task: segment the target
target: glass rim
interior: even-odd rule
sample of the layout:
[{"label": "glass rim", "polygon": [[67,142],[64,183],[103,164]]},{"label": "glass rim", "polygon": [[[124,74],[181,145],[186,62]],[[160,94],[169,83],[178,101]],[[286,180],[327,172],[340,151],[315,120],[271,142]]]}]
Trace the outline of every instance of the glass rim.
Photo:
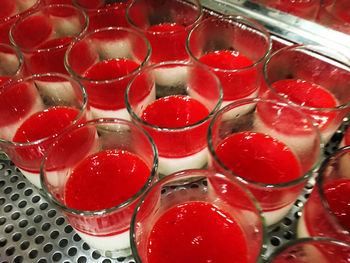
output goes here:
[{"label": "glass rim", "polygon": [[348,145],[338,149],[332,154],[325,159],[322,163],[318,173],[318,175],[316,179],[317,185],[317,190],[320,196],[322,206],[325,209],[332,220],[332,222],[336,224],[337,227],[341,228],[343,233],[350,234],[350,230],[348,229],[340,222],[331,209],[327,200],[323,189],[324,183],[324,175],[326,171],[327,168],[335,162],[338,157],[343,155],[350,154],[350,145]]},{"label": "glass rim", "polygon": [[122,119],[112,118],[100,118],[87,121],[70,127],[58,136],[55,141],[56,141],[68,134],[69,132],[86,127],[109,123],[118,124],[131,127],[132,126],[137,129],[145,135],[152,149],[153,155],[152,169],[151,170],[147,180],[138,192],[128,199],[121,203],[112,207],[107,208],[93,211],[87,210],[81,210],[72,208],[67,206],[58,200],[52,195],[50,190],[49,190],[44,177],[45,162],[48,157],[49,152],[51,151],[54,146],[54,142],[45,153],[40,166],[40,180],[43,191],[46,197],[54,204],[60,209],[70,214],[87,216],[104,215],[126,207],[139,197],[142,196],[145,191],[152,183],[156,179],[158,166],[158,152],[154,142],[150,135],[141,127],[137,125],[132,122]]},{"label": "glass rim", "polygon": [[[2,88],[7,89],[11,89],[15,85],[28,81],[33,81],[42,77],[58,77],[61,79],[65,79],[66,81],[73,82],[79,87],[82,94],[82,103],[78,113],[76,117],[71,122],[68,126],[69,127],[74,124],[78,122],[81,117],[83,117],[84,112],[88,109],[88,100],[86,91],[83,85],[78,81],[68,75],[63,74],[59,73],[44,73],[40,74],[36,74],[24,77],[10,82]],[[15,147],[24,147],[37,145],[46,141],[54,138],[58,136],[57,133],[49,136],[32,141],[28,142],[16,142],[0,138],[0,143],[6,144]],[[1,95],[1,90],[0,93]],[[48,107],[51,108],[53,107]]]},{"label": "glass rim", "polygon": [[44,5],[39,8],[34,9],[27,13],[15,22],[11,27],[9,33],[9,38],[11,43],[23,52],[26,53],[32,53],[49,52],[53,50],[64,48],[69,46],[71,41],[51,47],[47,48],[27,47],[25,47],[17,43],[17,42],[13,37],[13,30],[24,20],[36,13],[43,12],[46,8],[46,10],[51,8],[60,7],[71,9],[74,9],[76,12],[76,14],[81,14],[84,18],[85,22],[80,32],[76,35],[72,36],[73,40],[78,37],[84,35],[88,27],[89,23],[89,19],[85,11],[73,5],[65,4],[51,4],[47,5]]},{"label": "glass rim", "polygon": [[[150,33],[153,35],[158,35],[171,34],[173,35],[179,33],[183,33],[183,31],[181,30],[176,30],[164,32],[148,32],[146,27],[146,29],[145,29],[134,23],[130,17],[129,12],[130,14],[130,10],[136,3],[137,5],[137,0],[133,0],[127,7],[126,10],[126,14],[125,16],[127,21],[132,27],[141,32],[145,35]],[[185,31],[188,31],[202,19],[204,13],[203,11],[203,7],[199,0],[192,0],[193,2],[187,4],[189,4],[193,3],[196,7],[198,10],[198,14],[196,18],[192,21],[192,23],[185,26]],[[176,2],[180,2],[178,1],[173,1]]]},{"label": "glass rim", "polygon": [[[11,49],[16,56],[17,56],[18,60],[18,64],[17,68],[15,72],[10,78],[10,79],[2,83],[0,86],[5,86],[11,82],[14,81],[14,78],[17,77],[23,68],[24,64],[24,60],[23,55],[18,48],[12,45],[4,43],[0,43],[0,47],[5,47],[3,48]],[[1,141],[1,137],[0,139]]]},{"label": "glass rim", "polygon": [[332,238],[328,237],[314,236],[312,237],[307,237],[294,239],[284,244],[272,252],[268,257],[267,261],[269,262],[273,262],[274,258],[275,259],[282,253],[287,249],[299,244],[302,245],[302,244],[313,243],[317,243],[321,241],[323,243],[330,243],[334,245],[337,245],[347,247],[350,249],[350,244],[346,242]]},{"label": "glass rim", "polygon": [[168,68],[165,66],[172,65],[177,65],[182,67],[193,68],[199,67],[187,61],[166,61],[162,62],[148,66],[144,68],[132,77],[127,86],[124,95],[124,100],[126,108],[130,115],[134,119],[139,123],[148,127],[159,131],[170,132],[176,132],[183,131],[200,126],[214,116],[214,115],[221,105],[223,97],[223,93],[221,84],[219,80],[216,75],[212,72],[202,67],[208,74],[210,74],[218,85],[219,97],[215,106],[209,113],[206,117],[192,124],[186,126],[171,128],[154,125],[141,119],[134,111],[131,106],[129,102],[129,97],[128,95],[132,85],[136,79],[140,76],[144,75],[145,73],[153,71],[159,68]]},{"label": "glass rim", "polygon": [[205,169],[186,169],[188,170],[179,171],[171,174],[159,180],[146,190],[138,202],[133,212],[130,225],[130,230],[129,234],[130,242],[130,246],[134,257],[137,263],[143,263],[139,255],[137,243],[135,239],[135,230],[136,218],[139,211],[145,200],[145,199],[151,191],[157,187],[161,187],[167,183],[177,179],[185,178],[192,175],[195,176],[204,176],[207,178],[215,178],[218,176],[224,177],[232,183],[240,187],[247,195],[251,200],[257,211],[261,220],[261,233],[262,241],[259,253],[258,252],[256,260],[261,258],[264,247],[265,242],[268,238],[267,230],[267,226],[265,221],[265,217],[261,207],[259,203],[254,196],[249,190],[246,186],[237,180],[232,180],[226,175],[213,171]]},{"label": "glass rim", "polygon": [[34,4],[21,12],[18,12],[14,14],[1,19],[0,20],[0,24],[3,24],[11,21],[12,20],[18,19],[21,15],[26,14],[28,13],[26,12],[31,12],[32,10],[37,8],[41,5],[44,4],[44,0],[37,0]]},{"label": "glass rim", "polygon": [[[255,68],[259,65],[263,63],[269,56],[272,49],[272,43],[271,39],[270,34],[263,25],[252,19],[241,15],[222,15],[215,17],[209,17],[198,23],[191,29],[186,38],[186,49],[189,55],[195,62],[216,72],[222,72],[233,73],[240,72],[251,69]],[[199,27],[204,24],[208,21],[221,21],[224,20],[234,21],[240,23],[249,22],[249,25],[252,26],[264,35],[268,43],[266,51],[262,57],[251,65],[246,67],[239,68],[233,69],[224,69],[210,66],[200,61],[192,52],[189,44],[191,36],[193,35],[195,30]]]},{"label": "glass rim", "polygon": [[271,183],[263,183],[250,180],[243,177],[235,173],[225,165],[224,165],[220,159],[217,155],[212,142],[212,133],[215,121],[220,116],[224,113],[229,111],[234,108],[246,104],[256,103],[261,101],[279,105],[283,107],[291,107],[289,104],[273,100],[269,100],[258,98],[252,99],[241,99],[227,105],[218,111],[213,118],[210,123],[207,133],[207,139],[208,149],[209,153],[220,166],[222,168],[227,172],[240,181],[245,184],[249,184],[260,187],[265,187],[271,189],[282,189],[288,187],[294,186],[306,181],[311,178],[313,174],[319,166],[323,159],[323,155],[324,143],[322,139],[321,135],[319,131],[312,123],[311,118],[296,108],[291,109],[296,112],[308,121],[310,128],[312,128],[316,136],[319,140],[319,153],[317,158],[312,166],[301,176],[294,180],[282,183],[275,184]]},{"label": "glass rim", "polygon": [[[267,72],[267,68],[272,59],[277,55],[281,53],[290,51],[291,50],[308,52],[315,53],[319,56],[321,56],[333,61],[343,69],[350,73],[350,55],[348,58],[346,55],[331,48],[316,44],[295,44],[283,47],[280,49],[272,53],[267,59],[264,64],[263,69],[263,77],[267,84],[269,92],[270,91],[276,96],[283,101],[287,103],[301,108],[301,109],[313,111],[320,111],[339,110],[350,107],[350,101],[346,103],[334,107],[324,108],[320,108],[307,106],[299,104],[294,102],[289,99],[287,99],[283,96],[273,87],[273,83],[269,80]],[[340,58],[347,58],[347,61],[341,61]],[[330,55],[336,54],[336,56],[326,56],[326,54],[332,54]],[[327,53],[321,53],[323,52],[329,52]]]},{"label": "glass rim", "polygon": [[[151,50],[152,52],[151,46],[148,40],[144,35],[137,31],[129,28],[123,27],[103,27],[105,28],[100,28],[87,33],[79,37],[74,39],[69,45],[65,53],[64,60],[64,64],[67,71],[74,77],[84,81],[88,81],[89,83],[98,84],[102,84],[111,83],[123,80],[132,76],[137,72],[139,72],[148,62],[151,56]],[[147,49],[147,52],[145,57],[138,67],[125,75],[116,78],[100,80],[90,79],[76,73],[71,67],[69,61],[69,56],[70,52],[75,45],[81,41],[88,38],[97,33],[101,32],[105,32],[108,31],[113,31],[128,32],[136,35],[142,39],[146,45]]]}]

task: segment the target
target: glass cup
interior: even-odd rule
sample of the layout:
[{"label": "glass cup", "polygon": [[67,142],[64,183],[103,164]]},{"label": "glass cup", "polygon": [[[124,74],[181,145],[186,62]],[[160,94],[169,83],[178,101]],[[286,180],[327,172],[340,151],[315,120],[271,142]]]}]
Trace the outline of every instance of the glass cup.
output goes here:
[{"label": "glass cup", "polygon": [[348,88],[348,84],[350,80],[350,61],[348,57],[329,48],[310,44],[296,45],[288,46],[277,51],[271,55],[264,65],[264,75],[268,87],[266,92],[261,96],[264,98],[281,100],[297,107],[302,111],[310,116],[320,131],[324,142],[328,142],[338,128],[342,123],[344,118],[350,111],[350,92]]},{"label": "glass cup", "polygon": [[87,91],[92,113],[94,118],[114,118],[131,119],[124,105],[124,94],[127,84],[134,75],[147,64],[151,53],[150,45],[147,39],[140,33],[132,29],[117,27],[118,28],[111,27],[100,29],[86,34],[72,42],[71,46],[67,50],[65,57],[65,64],[69,73],[83,84]]},{"label": "glass cup", "polygon": [[349,8],[350,10],[350,5],[349,1],[345,0],[329,0],[322,3],[321,10],[317,22],[338,31],[342,32],[346,34],[350,34],[350,15]]},{"label": "glass cup", "polygon": [[43,0],[21,0],[17,1],[11,0],[2,0],[1,3],[0,27],[0,43],[10,44],[9,33],[11,26],[19,19],[24,16],[28,13],[38,8],[44,4]]},{"label": "glass cup", "polygon": [[39,9],[34,10],[17,21],[10,29],[10,40],[22,53],[24,57],[25,67],[28,75],[51,72],[55,72],[67,74],[64,64],[64,55],[68,46],[72,40],[85,32],[88,24],[88,19],[84,12],[76,7],[71,5],[57,4],[45,5]]},{"label": "glass cup", "polygon": [[256,99],[239,100],[224,107],[213,117],[208,130],[208,146],[210,154],[208,168],[227,175],[242,182],[252,193],[260,204],[265,215],[267,225],[272,228],[276,224],[282,220],[299,196],[303,188],[313,174],[319,163],[322,156],[323,149],[319,132],[309,117],[288,104],[268,100]]},{"label": "glass cup", "polygon": [[87,31],[92,31],[106,27],[127,27],[128,23],[126,19],[126,9],[129,4],[132,0],[111,0],[107,1],[103,0],[93,0],[95,1],[87,0],[73,0],[76,6],[77,6],[85,11],[89,18],[89,25]]},{"label": "glass cup", "polygon": [[[27,179],[37,187],[41,188],[39,173],[40,165],[43,156],[46,150],[53,141],[57,135],[73,124],[86,120],[88,117],[87,97],[83,86],[78,82],[66,75],[55,73],[34,75],[9,82],[0,89],[0,147],[20,170]],[[57,86],[52,86],[40,85],[48,81],[57,82]]]},{"label": "glass cup", "polygon": [[344,263],[349,262],[350,258],[350,244],[339,241],[338,240],[321,237],[316,237],[312,238],[307,238],[297,239],[289,242],[274,252],[266,262],[273,263],[304,263],[315,262],[330,263],[335,262]]},{"label": "glass cup", "polygon": [[194,168],[202,168],[206,166],[208,155],[206,141],[206,133],[211,119],[220,106],[222,97],[222,91],[220,83],[214,73],[200,66],[184,62],[163,62],[145,68],[134,76],[127,86],[125,97],[125,103],[128,111],[135,122],[145,128],[154,140],[159,152],[159,170],[160,176],[166,176],[177,171]]},{"label": "glass cup", "polygon": [[271,42],[269,34],[265,28],[253,20],[240,16],[221,16],[217,17],[210,17],[197,24],[189,33],[186,42],[186,47],[192,62],[208,68],[214,72],[219,78],[223,88],[223,100],[222,107],[237,99],[250,98],[254,98],[258,96],[263,80],[263,74],[262,72],[263,64],[270,52],[271,48]]},{"label": "glass cup", "polygon": [[347,242],[350,242],[350,228],[349,221],[350,215],[349,202],[350,174],[350,146],[345,146],[347,147],[340,148],[326,159],[319,170],[315,185],[308,199],[304,205],[301,218],[299,219],[298,224],[297,233],[299,237],[320,236],[330,237]]},{"label": "glass cup", "polygon": [[157,178],[157,151],[151,138],[143,129],[129,121],[118,119],[96,119],[71,127],[59,136],[48,150],[43,159],[41,170],[41,180],[46,197],[57,207],[80,236],[89,246],[104,256],[116,258],[130,255],[129,229],[132,214],[140,197],[145,191]]},{"label": "glass cup", "polygon": [[224,175],[207,170],[195,169],[178,172],[162,179],[155,184],[143,195],[134,212],[131,223],[131,247],[136,263],[181,262],[260,262],[259,256],[266,233],[263,218],[258,203],[246,188],[241,184]]},{"label": "glass cup", "polygon": [[151,63],[159,63],[165,61],[186,60],[189,58],[185,47],[186,37],[190,30],[202,17],[203,13],[200,1],[196,0],[183,1],[171,0],[166,1],[158,0],[135,0],[128,6],[126,14],[127,20],[132,27],[135,28],[145,35],[150,41],[152,49]]}]

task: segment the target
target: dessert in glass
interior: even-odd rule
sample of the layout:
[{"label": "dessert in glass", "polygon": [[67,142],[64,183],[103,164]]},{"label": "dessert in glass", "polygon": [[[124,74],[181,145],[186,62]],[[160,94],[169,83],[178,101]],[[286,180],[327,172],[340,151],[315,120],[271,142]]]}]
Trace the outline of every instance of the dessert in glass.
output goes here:
[{"label": "dessert in glass", "polygon": [[206,262],[219,263],[223,262],[238,263],[251,263],[260,262],[260,254],[266,233],[263,218],[258,204],[249,191],[240,183],[224,175],[211,171],[199,169],[191,169],[172,174],[162,179],[155,184],[143,195],[134,212],[131,223],[131,246],[134,257],[137,263],[152,263],[169,262],[173,263],[194,262]]},{"label": "dessert in glass", "polygon": [[321,9],[317,18],[317,22],[323,25],[341,32],[348,34],[350,34],[350,5],[349,1],[345,0],[330,0],[324,1],[321,5]]},{"label": "dessert in glass", "polygon": [[263,75],[262,71],[264,62],[269,54],[271,49],[271,42],[269,34],[264,27],[253,20],[240,16],[221,16],[217,17],[210,17],[197,24],[189,33],[186,42],[186,46],[187,50],[190,55],[191,62],[196,63],[213,71],[219,78],[223,88],[223,100],[222,107],[237,99],[250,98],[254,98],[258,96],[263,79]]},{"label": "dessert in glass", "polygon": [[228,175],[232,178],[241,181],[252,193],[261,205],[268,226],[272,227],[283,219],[295,202],[319,163],[322,155],[322,145],[319,133],[309,117],[288,104],[275,101],[256,99],[243,99],[232,103],[223,108],[213,117],[208,130],[208,146],[210,154],[208,165],[209,169]]},{"label": "dessert in glass", "polygon": [[[40,189],[41,189],[39,171],[42,158],[45,152],[57,135],[64,131],[69,126],[83,121],[87,119],[89,113],[87,103],[87,97],[83,86],[78,82],[66,75],[58,73],[48,73],[46,74],[38,74],[12,81],[1,87],[0,92],[0,147],[8,156],[30,182]],[[39,83],[45,81],[54,81],[58,83],[62,83],[61,89],[66,91],[59,94],[46,88],[42,88]]]},{"label": "dessert in glass", "polygon": [[101,28],[113,26],[114,27],[127,27],[128,23],[126,19],[126,9],[129,4],[132,0],[111,0],[107,1],[103,0],[72,0],[74,4],[85,11],[89,18],[89,25],[87,31],[93,31]]},{"label": "dessert in glass", "polygon": [[130,255],[129,229],[132,214],[140,197],[145,191],[157,178],[157,150],[152,140],[144,130],[132,122],[120,119],[110,119],[96,119],[76,125],[68,129],[57,138],[44,156],[41,168],[41,180],[45,196],[57,207],[80,236],[89,246],[104,256],[115,258]]},{"label": "dessert in glass", "polygon": [[275,251],[269,258],[266,262],[273,263],[308,263],[312,262],[329,263],[337,262],[340,263],[344,263],[349,262],[350,258],[350,244],[334,239],[322,237],[314,237],[312,238],[302,238],[291,241],[286,244]]},{"label": "dessert in glass", "polygon": [[[133,120],[144,128],[151,136],[154,140],[159,152],[159,172],[160,176],[165,176],[177,171],[193,168],[202,168],[206,166],[208,154],[206,140],[206,134],[211,118],[220,107],[222,96],[222,91],[220,83],[214,73],[202,67],[188,63],[187,62],[165,62],[146,67],[132,78],[127,87],[125,95],[125,102],[127,109]],[[173,77],[167,73],[175,68],[182,73],[182,78]]]},{"label": "dessert in glass", "polygon": [[10,0],[1,0],[0,27],[0,43],[10,44],[9,31],[12,25],[21,17],[25,15],[35,9],[45,4],[43,0],[16,0],[18,1]]},{"label": "dessert in glass", "polygon": [[310,44],[299,44],[285,47],[272,54],[266,62],[264,66],[264,74],[267,85],[267,90],[261,97],[280,100],[298,107],[302,111],[310,116],[320,131],[324,142],[327,143],[342,123],[344,118],[350,111],[350,92],[348,88],[348,84],[350,80],[350,68],[347,56],[337,52],[329,48]]},{"label": "dessert in glass", "polygon": [[[28,74],[35,74],[51,72],[55,72],[67,74],[64,64],[64,55],[68,46],[72,40],[85,32],[88,24],[88,20],[86,14],[75,6],[62,4],[54,4],[50,5],[45,5],[27,14],[14,23],[10,30],[10,37],[11,43],[19,49],[22,53],[24,58],[25,68]],[[48,85],[53,85],[56,83],[45,83]]]},{"label": "dessert in glass", "polygon": [[318,236],[330,237],[350,243],[350,209],[348,204],[350,203],[349,191],[350,187],[350,175],[349,164],[350,146],[345,146],[347,147],[340,148],[326,159],[319,170],[315,185],[308,199],[304,205],[301,218],[299,219],[298,224],[297,233],[299,237]]},{"label": "dessert in glass", "polygon": [[202,6],[198,0],[181,1],[175,0],[170,0],[166,1],[160,0],[136,0],[131,2],[127,9],[126,16],[129,23],[132,27],[138,30],[148,38],[152,47],[151,63],[158,63],[163,61],[186,60],[189,58],[185,47],[186,37],[190,30],[202,17]]},{"label": "dessert in glass", "polygon": [[124,95],[126,87],[131,78],[147,64],[151,53],[150,45],[147,39],[141,34],[133,29],[118,27],[110,27],[92,31],[73,41],[67,50],[65,57],[65,64],[68,71],[72,76],[80,81],[86,89],[91,107],[92,114],[94,118],[114,118],[131,119],[124,104]]}]

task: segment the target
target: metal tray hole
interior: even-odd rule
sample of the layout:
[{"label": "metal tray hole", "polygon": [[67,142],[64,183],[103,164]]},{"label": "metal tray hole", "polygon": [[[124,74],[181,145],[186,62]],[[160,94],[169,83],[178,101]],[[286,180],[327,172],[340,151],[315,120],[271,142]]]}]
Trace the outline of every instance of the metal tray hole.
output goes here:
[{"label": "metal tray hole", "polygon": [[19,212],[15,212],[11,215],[11,219],[13,220],[17,220],[20,216],[20,213]]},{"label": "metal tray hole", "polygon": [[0,205],[2,205],[6,203],[6,199],[4,198],[0,198]]},{"label": "metal tray hole", "polygon": [[43,217],[40,215],[36,215],[34,218],[34,222],[36,223],[40,223],[42,221]]},{"label": "metal tray hole", "polygon": [[14,228],[14,226],[12,225],[7,225],[4,230],[4,232],[8,234],[12,232]]},{"label": "metal tray hole", "polygon": [[49,218],[51,218],[55,217],[57,212],[54,210],[49,210],[47,214]]},{"label": "metal tray hole", "polygon": [[35,203],[39,202],[41,198],[39,195],[37,195],[32,198],[32,202]]},{"label": "metal tray hole", "polygon": [[37,245],[38,243],[38,245],[44,242],[45,238],[43,235],[38,235],[34,240]]},{"label": "metal tray hole", "polygon": [[22,209],[23,208],[27,205],[27,201],[23,200],[19,202],[18,207]]},{"label": "metal tray hole", "polygon": [[80,258],[79,256],[77,263],[86,263],[87,262],[87,258],[83,256],[81,256]]},{"label": "metal tray hole", "polygon": [[68,244],[68,240],[64,238],[65,239],[61,239],[59,242],[59,246],[62,248],[65,248]]},{"label": "metal tray hole", "polygon": [[46,253],[48,253],[52,251],[53,247],[53,245],[49,243],[47,244],[43,247],[43,251]]},{"label": "metal tray hole", "polygon": [[40,204],[39,208],[41,209],[39,210],[46,210],[48,207],[48,203],[44,203]]},{"label": "metal tray hole", "polygon": [[55,224],[59,226],[62,225],[65,221],[65,219],[63,217],[58,217],[60,218],[57,218],[55,223],[57,223]]},{"label": "metal tray hole", "polygon": [[19,178],[17,178],[19,177],[15,175],[10,178],[10,182],[13,183],[17,182]]},{"label": "metal tray hole", "polygon": [[284,238],[288,240],[292,240],[290,239],[294,238],[294,234],[290,231],[286,231],[283,235]]},{"label": "metal tray hole", "polygon": [[29,258],[34,259],[38,256],[38,251],[35,249],[34,249],[30,251],[29,254]]},{"label": "metal tray hole", "polygon": [[69,225],[67,225],[67,227],[66,225],[64,229],[65,233],[67,233],[68,234],[72,232],[73,230],[73,228]]},{"label": "metal tray hole", "polygon": [[25,250],[29,248],[30,244],[30,242],[29,241],[25,241],[21,243],[20,246],[21,250]]},{"label": "metal tray hole", "polygon": [[272,245],[277,247],[278,246],[281,244],[281,240],[277,237],[275,236],[271,238],[270,242]]},{"label": "metal tray hole", "polygon": [[121,257],[117,258],[117,261],[122,262],[126,260],[126,257]]},{"label": "metal tray hole", "polygon": [[104,263],[111,263],[111,260],[107,259],[105,259],[101,262]]},{"label": "metal tray hole", "polygon": [[4,173],[5,176],[8,176],[12,174],[12,171],[9,169],[7,169]]},{"label": "metal tray hole", "polygon": [[284,225],[288,226],[292,225],[293,222],[292,221],[290,218],[286,217],[286,219],[285,217],[283,221]]},{"label": "metal tray hole", "polygon": [[26,189],[24,192],[25,197],[26,196],[30,196],[33,192],[33,190],[29,188],[30,189]]},{"label": "metal tray hole", "polygon": [[6,222],[6,218],[4,217],[0,217],[0,225],[4,225]]},{"label": "metal tray hole", "polygon": [[7,256],[9,256],[13,255],[15,251],[15,247],[11,247],[7,248],[5,252]]},{"label": "metal tray hole", "polygon": [[41,259],[37,262],[40,263],[48,263],[46,259]]},{"label": "metal tray hole", "polygon": [[10,194],[12,192],[12,188],[13,187],[9,186],[5,188],[4,191],[5,194]]},{"label": "metal tray hole", "polygon": [[28,220],[24,219],[22,220],[18,223],[19,228],[20,227],[21,228],[25,228],[28,224]]},{"label": "metal tray hole", "polygon": [[31,216],[35,211],[35,209],[33,208],[28,208],[26,211],[26,215]]},{"label": "metal tray hole", "polygon": [[50,223],[45,223],[43,224],[41,229],[44,231],[48,231],[50,229],[51,225]]},{"label": "metal tray hole", "polygon": [[21,182],[17,184],[17,189],[20,190],[24,188],[26,184],[23,182]]},{"label": "metal tray hole", "polygon": [[24,262],[24,260],[22,256],[17,256],[15,257],[13,262],[16,263],[20,263]]},{"label": "metal tray hole", "polygon": [[12,236],[12,240],[15,242],[19,241],[22,237],[22,234],[17,232],[18,233],[16,233]]},{"label": "metal tray hole", "polygon": [[61,260],[62,258],[62,254],[59,252],[57,252],[53,254],[52,259],[54,262],[57,262]]},{"label": "metal tray hole", "polygon": [[7,239],[3,238],[4,239],[0,239],[0,247],[4,247],[7,243]]},{"label": "metal tray hole", "polygon": [[90,250],[90,247],[85,241],[82,246],[83,249],[86,250]]},{"label": "metal tray hole", "polygon": [[52,232],[51,233],[50,235],[51,239],[55,240],[59,235],[59,232],[56,230]]},{"label": "metal tray hole", "polygon": [[94,251],[92,254],[92,258],[96,260],[100,258],[101,256],[98,252]]},{"label": "metal tray hole", "polygon": [[6,182],[4,180],[0,180],[0,188],[4,186]]},{"label": "metal tray hole", "polygon": [[4,208],[4,212],[7,213],[11,212],[13,208],[14,207],[10,204],[6,205]]},{"label": "metal tray hole", "polygon": [[77,242],[79,242],[81,239],[81,237],[77,234],[76,233],[73,237],[73,240]]},{"label": "metal tray hole", "polygon": [[69,247],[68,254],[68,255],[72,257],[76,255],[77,253],[77,248],[75,247],[71,247],[70,249]]},{"label": "metal tray hole", "polygon": [[17,201],[19,198],[19,194],[16,193],[14,194],[10,197],[12,201]]},{"label": "metal tray hole", "polygon": [[27,229],[27,235],[29,236],[33,236],[36,232],[36,231],[35,227],[29,227],[31,228]]}]

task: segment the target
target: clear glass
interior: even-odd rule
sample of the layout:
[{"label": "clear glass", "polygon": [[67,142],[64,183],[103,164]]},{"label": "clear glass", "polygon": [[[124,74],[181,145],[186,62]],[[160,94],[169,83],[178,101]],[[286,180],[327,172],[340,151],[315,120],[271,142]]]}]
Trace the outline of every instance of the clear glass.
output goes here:
[{"label": "clear glass", "polygon": [[27,74],[35,74],[53,72],[67,74],[64,64],[64,55],[68,47],[72,40],[85,32],[88,24],[88,19],[84,11],[72,5],[56,4],[51,5],[45,5],[40,8],[36,9],[22,17],[14,23],[10,30],[10,37],[11,43],[19,49],[23,55]]},{"label": "clear glass", "polygon": [[[341,194],[345,199],[349,191],[348,190],[344,193],[342,190],[341,185],[346,185],[350,177],[350,145],[339,149],[325,160],[319,170],[315,185],[309,197],[304,206],[302,213],[302,217],[299,219],[297,233],[299,237],[318,236],[330,237],[347,242],[350,242],[350,231],[349,226],[344,225],[344,218],[350,215],[345,208],[349,205],[340,198]],[[341,191],[338,196],[335,196],[330,189],[336,189],[336,191]],[[338,203],[339,207],[336,207],[334,202]],[[332,199],[332,203],[328,202]]]},{"label": "clear glass", "polygon": [[87,0],[72,0],[74,4],[85,11],[89,18],[89,25],[87,30],[88,32],[107,27],[127,27],[128,23],[126,17],[126,7],[130,4],[131,0],[111,0],[107,1],[103,0],[93,0],[95,1]]},{"label": "clear glass", "polygon": [[125,107],[124,100],[124,95],[126,87],[131,78],[147,64],[151,53],[150,45],[147,39],[140,33],[132,29],[117,27],[111,27],[97,30],[96,30],[74,40],[68,49],[65,56],[65,65],[69,73],[83,84],[87,91],[92,113],[94,118],[120,118],[129,120],[130,117]]},{"label": "clear glass", "polygon": [[[202,168],[206,166],[207,160],[207,155],[206,134],[211,118],[220,107],[222,96],[222,91],[220,83],[216,76],[210,71],[202,67],[188,63],[182,62],[165,62],[146,67],[132,78],[127,87],[125,95],[125,102],[127,109],[133,120],[147,130],[154,140],[159,152],[159,172],[161,176],[165,176],[180,170],[194,168]],[[154,119],[151,123],[143,117],[146,108],[159,101],[164,100],[164,104],[170,98],[181,98],[198,102],[207,112],[204,113],[193,123],[189,120],[198,113],[190,110],[189,104],[183,104],[183,111],[186,112],[186,116],[181,115],[182,111],[174,106],[174,110],[170,113],[174,117],[187,122],[182,123],[181,127],[168,125],[168,115],[164,116],[163,111],[159,106],[154,114],[158,114],[159,118],[163,120],[159,126],[154,124]]]},{"label": "clear glass", "polygon": [[[178,205],[195,202],[203,202],[214,206],[229,214],[232,220],[238,223],[246,241],[247,251],[246,263],[260,262],[260,254],[266,233],[263,218],[258,204],[254,198],[246,188],[241,184],[224,175],[216,173],[212,171],[197,169],[178,172],[162,179],[151,187],[141,199],[136,208],[132,217],[130,235],[132,252],[137,263],[152,263],[148,258],[148,254],[149,238],[155,224],[163,214]],[[192,253],[184,254],[172,240],[169,240],[168,246],[177,252],[181,257],[186,256],[190,257]],[[210,248],[215,247],[215,240],[210,240]],[[178,262],[176,259],[168,258],[169,262]],[[216,247],[214,250],[222,251],[220,247]],[[210,225],[207,226],[206,230],[210,231]],[[230,258],[231,263],[236,261]],[[195,218],[195,209],[193,213]]]},{"label": "clear glass", "polygon": [[[208,165],[209,169],[226,174],[244,183],[253,194],[260,204],[265,215],[267,225],[271,227],[278,223],[285,216],[299,196],[303,188],[312,175],[320,162],[323,152],[323,147],[319,133],[317,129],[306,115],[287,104],[273,101],[257,99],[239,100],[224,107],[213,117],[208,130],[208,146],[210,154]],[[240,138],[233,146],[230,138]],[[291,154],[283,158],[286,150]],[[294,174],[291,180],[290,174]]]},{"label": "clear glass", "polygon": [[270,35],[265,28],[252,19],[240,16],[221,16],[217,17],[210,17],[197,24],[189,33],[186,42],[186,47],[191,61],[212,70],[219,77],[223,90],[223,101],[222,106],[225,106],[234,100],[246,98],[254,98],[258,96],[263,78],[262,68],[265,60],[270,53],[271,47]]},{"label": "clear glass", "polygon": [[157,0],[135,0],[128,6],[126,14],[127,19],[130,25],[138,30],[148,38],[152,47],[151,63],[158,63],[166,61],[182,60],[186,60],[189,58],[185,48],[186,36],[194,25],[201,20],[203,13],[202,7],[199,0],[182,1],[174,0],[161,1]]},{"label": "clear glass", "polygon": [[9,32],[12,25],[19,19],[23,16],[35,9],[40,7],[44,5],[44,0],[22,0],[18,1],[10,0],[1,0],[1,7],[2,11],[0,17],[0,43],[11,44],[9,37]]},{"label": "clear glass", "polygon": [[[85,90],[81,84],[68,76],[57,73],[49,73],[45,74],[33,75],[25,78],[12,81],[2,87],[0,91],[0,112],[1,118],[0,127],[0,147],[21,171],[29,181],[39,188],[41,188],[39,173],[41,160],[45,152],[58,134],[71,125],[78,123],[89,118],[89,110],[87,104],[87,96]],[[50,111],[60,111],[48,119],[44,118],[43,113]],[[37,124],[29,126],[28,121],[34,118]],[[28,137],[23,136],[23,131],[27,131]],[[66,116],[65,109],[71,113]]]},{"label": "clear glass", "polygon": [[[118,119],[97,119],[77,125],[67,130],[58,137],[44,156],[41,168],[41,180],[45,196],[57,207],[66,218],[73,228],[77,231],[81,238],[100,253],[105,256],[113,258],[130,255],[129,229],[131,217],[137,203],[141,196],[152,183],[157,180],[157,151],[152,140],[143,129],[129,121]],[[112,150],[128,152],[137,156],[143,161],[149,169],[150,173],[146,175],[146,181],[142,187],[132,196],[123,202],[102,210],[92,211],[77,210],[67,206],[65,201],[65,197],[67,182],[74,171],[79,164],[90,156],[106,151]],[[102,185],[99,189],[100,192],[90,193],[95,196],[100,195],[107,196],[103,191],[108,188],[105,182],[101,181],[100,177],[96,175],[96,184]],[[125,182],[125,187],[128,187],[128,182]],[[90,191],[84,188],[80,191]],[[107,163],[104,169],[108,169]]]},{"label": "clear glass", "polygon": [[[349,57],[345,54],[338,53],[330,48],[317,45],[305,44],[284,47],[271,55],[264,65],[264,74],[267,85],[267,91],[261,97],[280,100],[292,104],[311,117],[320,131],[324,141],[327,143],[342,123],[344,118],[350,111],[350,93],[348,88],[348,84],[350,80],[350,70]],[[276,83],[282,81],[287,81],[290,79],[297,80],[301,83],[305,82],[314,84],[313,88],[302,90],[300,83],[289,90],[287,96],[285,91],[281,92],[275,88]],[[336,106],[332,107],[327,107],[327,105],[333,105],[325,95],[326,93],[333,98]]]},{"label": "clear glass", "polygon": [[18,49],[11,45],[5,44],[1,44],[0,42],[0,86],[6,85],[9,82],[22,77],[23,75],[24,68],[23,67],[23,57],[21,53]]},{"label": "clear glass", "polygon": [[304,263],[315,262],[330,263],[335,262],[344,263],[349,262],[350,258],[350,244],[342,242],[338,240],[328,238],[320,237],[316,237],[312,238],[307,238],[297,239],[290,242],[276,250],[270,257],[266,262],[273,263]]}]

